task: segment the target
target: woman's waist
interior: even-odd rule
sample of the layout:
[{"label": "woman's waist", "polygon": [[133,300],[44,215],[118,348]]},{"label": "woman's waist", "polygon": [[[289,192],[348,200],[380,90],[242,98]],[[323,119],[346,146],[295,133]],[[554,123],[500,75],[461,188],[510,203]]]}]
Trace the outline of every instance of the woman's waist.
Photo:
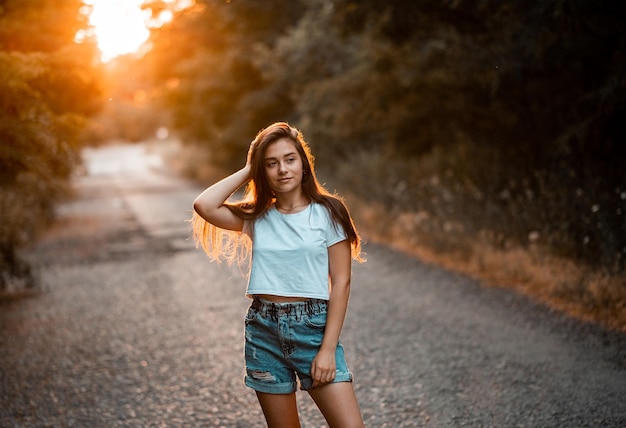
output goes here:
[{"label": "woman's waist", "polygon": [[273,303],[285,303],[300,302],[304,302],[312,299],[308,297],[296,296],[285,296],[269,294],[256,294],[251,297],[258,298],[265,301]]},{"label": "woman's waist", "polygon": [[[292,300],[280,301],[281,300],[290,297],[267,295],[254,295],[251,309],[256,310],[264,316],[270,316],[275,317],[285,315],[299,317],[303,315],[311,316],[316,314],[323,313],[327,311],[328,304],[327,300],[310,298],[303,300]],[[277,298],[279,301],[274,301],[267,300],[263,297]]]},{"label": "woman's waist", "polygon": [[258,296],[263,298],[268,301],[277,302],[291,302],[304,301],[308,299],[317,299],[328,300],[330,291],[328,281],[324,282],[318,281],[282,281],[279,279],[272,281],[265,278],[261,281],[256,278],[250,278],[247,285],[246,291],[246,295],[251,296]]}]

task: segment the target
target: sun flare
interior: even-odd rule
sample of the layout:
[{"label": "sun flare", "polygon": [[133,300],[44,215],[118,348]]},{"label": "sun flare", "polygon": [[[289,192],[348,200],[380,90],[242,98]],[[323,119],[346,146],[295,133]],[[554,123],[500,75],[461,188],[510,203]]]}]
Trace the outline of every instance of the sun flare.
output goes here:
[{"label": "sun flare", "polygon": [[90,37],[94,37],[101,53],[101,61],[107,62],[118,56],[136,52],[142,48],[150,35],[150,28],[159,27],[173,20],[174,13],[190,7],[194,4],[194,0],[163,0],[167,7],[161,11],[156,18],[152,16],[150,9],[141,9],[148,0],[83,0],[84,6],[80,12],[89,16],[90,30],[76,33],[76,41],[80,42]]}]

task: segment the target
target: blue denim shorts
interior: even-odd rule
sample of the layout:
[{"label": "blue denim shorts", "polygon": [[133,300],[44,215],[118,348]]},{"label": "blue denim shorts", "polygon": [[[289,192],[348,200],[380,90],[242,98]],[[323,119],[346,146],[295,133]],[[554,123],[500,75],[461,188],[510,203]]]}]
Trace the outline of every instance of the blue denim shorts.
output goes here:
[{"label": "blue denim shorts", "polygon": [[[321,345],[326,323],[327,309],[327,301],[314,299],[300,302],[274,303],[255,297],[247,313],[245,320],[245,357],[246,369],[245,384],[258,392],[277,394],[287,394],[297,391],[297,378],[302,390],[312,389],[311,364]],[[333,382],[352,382],[352,377],[345,360],[343,346],[338,342],[335,355],[336,363],[336,374]]]}]

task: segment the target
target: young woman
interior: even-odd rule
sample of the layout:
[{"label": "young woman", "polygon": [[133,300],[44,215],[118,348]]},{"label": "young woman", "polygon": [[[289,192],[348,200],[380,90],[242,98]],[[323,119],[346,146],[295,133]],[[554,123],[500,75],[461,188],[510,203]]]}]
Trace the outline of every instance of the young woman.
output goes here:
[{"label": "young woman", "polygon": [[[339,339],[349,300],[352,258],[361,262],[360,239],[348,211],[340,198],[328,193],[317,181],[310,149],[298,130],[281,121],[261,130],[251,144],[244,167],[205,190],[194,201],[194,237],[212,259],[245,260],[251,251],[251,264],[246,294],[253,300],[245,319],[245,384],[255,390],[269,427],[300,427],[296,403],[297,377],[301,388],[309,393],[323,414],[330,427],[363,427],[363,422],[352,384],[352,375],[347,366]],[[248,182],[243,199],[236,203],[226,201],[236,190]]]}]

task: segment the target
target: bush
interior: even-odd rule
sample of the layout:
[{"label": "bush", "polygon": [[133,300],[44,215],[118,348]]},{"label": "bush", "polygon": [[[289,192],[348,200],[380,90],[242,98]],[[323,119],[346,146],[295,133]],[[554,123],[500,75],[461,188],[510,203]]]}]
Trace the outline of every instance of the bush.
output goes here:
[{"label": "bush", "polygon": [[53,218],[55,204],[67,194],[69,177],[78,161],[79,136],[85,117],[97,111],[101,103],[97,77],[91,68],[94,50],[92,46],[78,46],[73,43],[74,32],[80,24],[78,20],[80,3],[74,0],[25,2],[15,0],[3,2],[0,8],[0,141],[0,210],[2,217],[0,224],[0,290],[5,289],[10,282],[17,280],[33,286],[34,281],[29,265],[19,257],[19,250],[33,241],[38,231]]}]

